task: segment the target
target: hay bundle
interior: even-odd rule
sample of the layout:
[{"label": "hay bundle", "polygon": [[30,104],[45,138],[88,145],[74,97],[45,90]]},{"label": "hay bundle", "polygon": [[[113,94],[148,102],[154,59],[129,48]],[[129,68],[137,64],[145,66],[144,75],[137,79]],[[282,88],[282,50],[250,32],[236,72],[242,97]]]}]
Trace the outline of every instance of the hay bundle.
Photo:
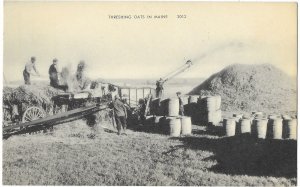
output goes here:
[{"label": "hay bundle", "polygon": [[47,105],[51,105],[51,98],[56,95],[57,95],[63,91],[59,90],[49,86],[39,85],[23,85],[14,89],[8,87],[4,87],[3,97],[3,101],[6,103],[12,103],[17,104],[21,103],[32,104],[37,104],[41,105],[43,104]]},{"label": "hay bundle", "polygon": [[14,89],[10,87],[3,87],[3,103],[6,104],[7,104],[12,101],[12,94]]}]

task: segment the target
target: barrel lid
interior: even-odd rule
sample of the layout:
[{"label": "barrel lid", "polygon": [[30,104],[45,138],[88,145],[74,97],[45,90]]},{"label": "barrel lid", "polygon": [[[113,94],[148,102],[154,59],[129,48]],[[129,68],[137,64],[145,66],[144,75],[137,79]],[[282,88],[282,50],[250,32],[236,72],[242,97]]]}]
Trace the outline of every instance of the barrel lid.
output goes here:
[{"label": "barrel lid", "polygon": [[258,121],[265,120],[269,120],[265,117],[255,117],[254,120]]},{"label": "barrel lid", "polygon": [[242,116],[244,117],[240,120],[250,120],[251,118],[247,116]]},{"label": "barrel lid", "polygon": [[230,120],[234,121],[237,119],[233,117],[229,117],[227,118],[223,118],[223,121],[232,121]]},{"label": "barrel lid", "polygon": [[284,119],[280,118],[271,118],[268,120],[275,121],[282,121]]}]

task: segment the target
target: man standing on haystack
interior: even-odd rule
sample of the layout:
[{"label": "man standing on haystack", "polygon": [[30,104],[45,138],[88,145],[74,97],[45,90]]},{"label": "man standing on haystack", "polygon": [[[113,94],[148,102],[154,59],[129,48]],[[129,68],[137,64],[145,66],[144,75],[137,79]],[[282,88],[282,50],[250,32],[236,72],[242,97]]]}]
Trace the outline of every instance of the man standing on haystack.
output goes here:
[{"label": "man standing on haystack", "polygon": [[156,83],[156,96],[157,98],[161,98],[163,93],[163,88],[164,90],[163,86],[164,82],[162,78],[160,78]]},{"label": "man standing on haystack", "polygon": [[25,68],[23,72],[23,74],[24,80],[26,85],[30,85],[31,84],[30,79],[31,71],[33,68],[35,72],[39,77],[39,74],[36,68],[35,63],[36,59],[35,57],[31,57],[31,61],[26,63]]},{"label": "man standing on haystack", "polygon": [[109,107],[113,110],[113,117],[115,118],[116,124],[117,125],[118,135],[122,134],[121,133],[121,128],[123,127],[124,132],[126,135],[126,130],[127,126],[126,122],[127,114],[126,108],[124,104],[120,99],[119,95],[115,95],[115,97],[114,101],[112,101]]},{"label": "man standing on haystack", "polygon": [[82,90],[86,89],[88,87],[89,81],[87,77],[85,75],[86,65],[85,61],[81,60],[78,65],[77,68],[76,75],[76,79],[78,83],[79,88]]},{"label": "man standing on haystack", "polygon": [[58,72],[57,61],[59,61],[55,58],[53,59],[53,63],[50,67],[49,70],[50,86],[52,86],[52,87],[66,91],[68,87],[69,86],[63,85],[59,85]]},{"label": "man standing on haystack", "polygon": [[184,107],[181,95],[181,92],[176,92],[177,98],[178,96],[179,104],[179,115],[185,116],[184,115]]},{"label": "man standing on haystack", "polygon": [[53,62],[49,69],[50,87],[51,86],[55,88],[59,87],[58,86],[58,80],[59,82],[58,77],[57,62],[58,61],[55,57],[53,60]]}]

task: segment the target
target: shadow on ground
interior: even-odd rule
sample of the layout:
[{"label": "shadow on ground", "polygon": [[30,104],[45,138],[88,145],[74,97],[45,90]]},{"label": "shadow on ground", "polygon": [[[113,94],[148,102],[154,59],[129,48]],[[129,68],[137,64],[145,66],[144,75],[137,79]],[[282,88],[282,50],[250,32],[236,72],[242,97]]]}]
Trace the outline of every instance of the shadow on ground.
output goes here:
[{"label": "shadow on ground", "polygon": [[135,125],[131,125],[127,127],[128,129],[139,132],[142,132],[154,134],[168,134],[168,129],[163,128],[162,126],[154,125],[141,124],[137,124]]},{"label": "shadow on ground", "polygon": [[138,121],[130,119],[128,120],[128,124],[127,128],[133,130],[133,131],[149,133],[154,134],[165,134],[165,135],[169,134],[170,129],[169,128],[165,123],[165,118],[161,118],[158,123],[155,123],[154,118],[155,117],[151,117],[142,122],[143,121]]},{"label": "shadow on ground", "polygon": [[212,139],[201,137],[189,137],[177,138],[184,143],[183,147],[190,149],[197,150],[209,151],[214,153],[214,156],[208,159],[217,160],[218,164],[211,168],[210,170],[214,172],[228,174],[259,176],[267,176],[293,178],[297,176],[297,141],[293,140],[262,140],[254,138],[249,134],[237,136]]}]

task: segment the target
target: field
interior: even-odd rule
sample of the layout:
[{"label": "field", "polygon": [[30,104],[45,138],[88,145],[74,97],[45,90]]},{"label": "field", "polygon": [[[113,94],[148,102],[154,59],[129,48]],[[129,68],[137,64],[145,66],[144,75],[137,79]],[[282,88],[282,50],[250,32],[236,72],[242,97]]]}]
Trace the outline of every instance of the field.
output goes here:
[{"label": "field", "polygon": [[179,138],[172,138],[155,131],[151,128],[131,128],[126,135],[118,136],[115,131],[109,123],[90,128],[80,119],[79,121],[57,126],[54,134],[44,134],[15,136],[3,141],[3,184],[8,185],[227,185],[242,186],[246,185],[283,186],[296,185],[296,141],[258,141],[249,137],[243,137],[223,138],[220,129],[207,129],[203,126],[194,126],[193,135]]},{"label": "field", "polygon": [[[194,185],[205,185],[210,186],[215,185],[238,186],[297,186],[297,142],[286,140],[258,140],[250,136],[224,137],[224,130],[220,127],[209,128],[205,126],[193,125],[193,135],[173,138],[162,133],[152,126],[134,126],[130,123],[127,135],[118,136],[111,123],[107,120],[103,120],[94,127],[88,127],[85,121],[80,120],[56,126],[53,134],[41,134],[13,136],[3,141],[3,185],[150,185],[183,185],[187,186]],[[194,85],[180,86],[176,85],[166,85],[166,95],[174,96],[176,91],[188,92]]]}]

